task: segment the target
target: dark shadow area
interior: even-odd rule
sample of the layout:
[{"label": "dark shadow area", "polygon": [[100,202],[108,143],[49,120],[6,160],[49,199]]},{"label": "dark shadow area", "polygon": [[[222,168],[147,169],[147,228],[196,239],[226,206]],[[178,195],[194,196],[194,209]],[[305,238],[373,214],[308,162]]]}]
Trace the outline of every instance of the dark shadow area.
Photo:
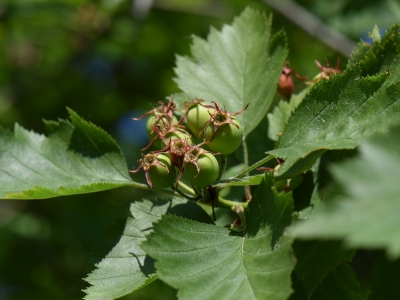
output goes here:
[{"label": "dark shadow area", "polygon": [[213,220],[210,217],[200,206],[193,202],[188,201],[187,203],[183,204],[179,204],[169,208],[167,211],[167,214],[172,214],[178,216],[183,217],[190,220],[201,222],[201,223],[214,224]]},{"label": "dark shadow area", "polygon": [[325,149],[321,149],[312,152],[305,157],[300,159],[293,164],[286,172],[277,178],[278,179],[289,179],[294,177],[304,172],[305,171],[310,169],[318,158],[326,151]]},{"label": "dark shadow area", "polygon": [[328,168],[333,164],[339,163],[345,159],[354,157],[358,155],[358,149],[352,149],[350,150],[331,150],[326,152],[321,156],[320,163],[318,168],[317,175],[318,192],[323,199],[327,194],[340,192],[337,186],[332,186],[333,179],[331,174]]},{"label": "dark shadow area", "polygon": [[98,245],[94,246],[88,258],[90,263],[94,265],[98,263],[116,246],[120,239],[125,229],[126,219],[124,220],[117,220],[114,224],[108,225],[103,229],[102,228],[101,232],[104,238],[103,244]]},{"label": "dark shadow area", "polygon": [[291,193],[278,193],[271,188],[273,175],[268,173],[264,182],[259,185],[248,207],[246,215],[247,224],[246,235],[251,238],[257,235],[262,228],[268,226],[272,232],[271,243],[271,249],[273,249],[281,237],[286,227],[290,225],[292,220],[293,205]]},{"label": "dark shadow area", "polygon": [[312,171],[308,171],[302,175],[303,179],[302,183],[295,189],[292,191],[294,202],[294,210],[296,211],[300,211],[311,205],[310,204],[311,196],[312,196],[314,188],[314,175]]},{"label": "dark shadow area", "polygon": [[155,260],[146,254],[144,262],[142,265],[137,255],[131,252],[129,253],[131,255],[136,258],[138,264],[142,273],[147,277],[151,277],[149,275],[155,274],[156,273],[156,269],[154,265]]},{"label": "dark shadow area", "polygon": [[70,150],[80,154],[85,157],[96,158],[100,157],[105,154],[114,152],[119,153],[120,151],[117,145],[113,142],[111,137],[104,132],[99,129],[92,126],[85,126],[85,128],[79,128],[75,127],[72,134],[69,145],[68,150]]}]

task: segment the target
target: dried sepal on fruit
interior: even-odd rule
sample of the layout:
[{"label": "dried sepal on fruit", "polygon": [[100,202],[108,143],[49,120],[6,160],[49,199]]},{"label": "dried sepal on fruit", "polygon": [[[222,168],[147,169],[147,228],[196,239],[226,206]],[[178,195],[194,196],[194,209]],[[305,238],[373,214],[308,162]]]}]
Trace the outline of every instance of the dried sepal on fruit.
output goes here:
[{"label": "dried sepal on fruit", "polygon": [[154,145],[158,148],[164,148],[170,138],[175,139],[179,138],[184,134],[188,135],[188,133],[184,130],[184,126],[179,125],[177,119],[174,115],[175,110],[176,106],[172,99],[171,101],[166,104],[159,100],[159,106],[146,113],[138,118],[131,118],[134,120],[140,120],[148,115],[148,120],[146,124],[146,128],[150,141],[149,145],[142,149],[143,151]]},{"label": "dried sepal on fruit", "polygon": [[[201,157],[206,154],[215,155],[219,153],[213,153],[200,147],[204,144],[204,142],[197,145],[192,145],[188,139],[182,139],[180,140],[171,140],[168,146],[161,150],[160,152],[169,154],[171,161],[178,169],[178,175],[174,187],[176,189],[179,181],[182,177],[183,173],[187,171],[187,165],[190,171],[193,167],[188,165],[193,165],[197,171],[196,176],[189,176],[189,182],[191,177],[198,177],[197,175],[201,173],[201,166],[198,162]],[[199,187],[205,187],[202,185],[205,181],[207,184],[210,184],[216,180],[218,176],[218,172],[216,173],[210,173],[208,168],[204,167],[204,172],[199,178],[194,180],[197,183],[201,183],[202,186],[195,185]],[[217,161],[213,162],[214,169],[217,169],[219,172],[219,166]]]},{"label": "dried sepal on fruit", "polygon": [[207,145],[212,151],[222,153],[220,154],[226,155],[232,153],[241,145],[243,136],[243,129],[239,121],[235,116],[243,113],[247,109],[248,105],[241,111],[234,113],[230,113],[225,110],[225,108],[221,108],[214,102],[212,102],[214,105],[213,109],[208,109],[209,119],[204,124],[200,131],[199,135],[204,137],[207,141]]},{"label": "dried sepal on fruit", "polygon": [[342,72],[339,68],[340,62],[340,58],[338,58],[336,65],[334,68],[331,67],[329,62],[326,58],[326,67],[322,66],[320,62],[317,60],[315,60],[317,67],[322,71],[316,75],[311,81],[307,82],[306,83],[310,85],[313,85],[318,82],[324,79],[328,79],[333,75],[337,73],[342,74]]},{"label": "dried sepal on fruit", "polygon": [[167,118],[166,119],[171,121],[171,123],[174,116],[174,113],[176,106],[173,100],[173,98],[171,101],[166,104],[162,101],[158,101],[159,105],[153,109],[148,112],[137,118],[131,118],[131,119],[136,121],[142,119],[147,116],[151,116],[149,115],[155,116],[156,120],[155,119],[156,122],[163,118]]},{"label": "dried sepal on fruit", "polygon": [[239,125],[234,122],[233,123],[232,117],[243,113],[247,108],[249,104],[247,104],[243,110],[235,113],[231,113],[227,112],[225,108],[220,108],[216,102],[212,101],[215,110],[213,111],[208,110],[208,111],[210,118],[205,122],[201,131],[200,132],[200,136],[204,131],[207,126],[211,126],[212,128],[212,134],[209,140],[210,142],[214,138],[216,131],[222,126],[226,124],[230,124],[238,128],[239,128]]},{"label": "dried sepal on fruit", "polygon": [[170,157],[172,162],[176,167],[181,168],[182,164],[183,164],[184,160],[185,153],[191,149],[192,145],[190,138],[186,138],[182,139],[177,139],[175,140],[171,139],[164,149],[162,149],[158,152],[164,153],[168,153]]},{"label": "dried sepal on fruit", "polygon": [[171,187],[174,183],[176,179],[176,172],[174,167],[171,162],[170,158],[166,155],[158,153],[151,153],[144,155],[144,153],[139,161],[139,167],[129,172],[135,173],[142,169],[145,173],[145,177],[147,182],[150,187],[164,188]]}]

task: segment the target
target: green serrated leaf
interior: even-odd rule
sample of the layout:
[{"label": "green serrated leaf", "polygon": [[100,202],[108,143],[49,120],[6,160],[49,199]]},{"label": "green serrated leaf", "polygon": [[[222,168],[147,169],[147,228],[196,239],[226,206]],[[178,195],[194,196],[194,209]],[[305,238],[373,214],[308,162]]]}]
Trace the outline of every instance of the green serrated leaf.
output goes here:
[{"label": "green serrated leaf", "polygon": [[151,256],[157,260],[156,265],[160,278],[171,286],[179,289],[178,295],[180,299],[230,299],[287,299],[291,292],[290,274],[295,262],[291,247],[293,239],[284,233],[286,227],[290,224],[293,202],[291,194],[277,193],[271,189],[272,177],[267,175],[266,181],[261,184],[249,205],[246,217],[248,226],[244,233],[234,232],[224,228],[200,223],[173,216],[165,216],[154,225],[154,232],[147,237],[147,242],[142,243],[142,248]]},{"label": "green serrated leaf", "polygon": [[84,279],[92,285],[84,291],[88,294],[84,299],[115,299],[123,296],[148,284],[158,278],[154,266],[154,261],[140,248],[140,243],[145,240],[145,236],[152,231],[152,223],[160,219],[162,215],[167,214],[183,215],[190,219],[208,223],[212,223],[210,217],[196,204],[180,198],[175,198],[171,200],[145,200],[131,204],[130,210],[133,218],[128,218],[126,222],[124,231],[119,241],[99,264],[96,265],[96,269]]},{"label": "green serrated leaf", "polygon": [[350,261],[354,255],[355,250],[343,249],[341,243],[336,241],[297,241],[292,245],[298,262],[296,266],[295,271],[302,282],[307,292],[308,296],[312,295],[316,289],[326,277],[330,273],[343,261]]},{"label": "green serrated leaf", "polygon": [[398,184],[400,173],[398,166],[400,162],[400,127],[397,126],[384,135],[377,135],[362,142],[359,148],[360,156],[337,166],[332,166],[332,175],[339,187],[335,189],[343,192],[330,201],[325,201],[314,211],[311,219],[301,222],[294,227],[293,232],[303,238],[339,238],[344,240],[346,244],[352,247],[385,248],[391,257],[400,257],[400,234],[398,229],[400,225],[400,220],[397,213],[400,208],[399,200],[400,188]]},{"label": "green serrated leaf", "polygon": [[378,38],[379,32],[377,32],[377,28],[374,28],[372,35],[373,35],[373,43],[369,47],[361,42],[357,47],[348,63],[348,67],[357,62],[358,62],[362,70],[362,76],[375,75],[384,72],[390,72],[391,75],[389,79],[390,84],[400,81],[400,40],[399,25],[395,24],[393,27],[388,28],[382,38]]},{"label": "green serrated leaf", "polygon": [[389,74],[384,74],[368,77],[361,77],[359,67],[355,66],[349,69],[343,74],[338,74],[317,84],[304,99],[290,118],[276,149],[267,153],[286,160],[278,173],[281,178],[290,178],[306,170],[312,165],[319,156],[329,149],[354,149],[363,137],[369,136],[375,132],[383,132],[390,126],[400,122],[400,99],[398,95],[400,87],[400,82],[390,85],[386,80]]},{"label": "green serrated leaf", "polygon": [[47,137],[24,129],[16,124],[14,135],[6,130],[0,128],[0,192],[0,199],[40,199],[66,195],[87,193],[105,190],[123,186],[136,184],[130,179],[124,157],[115,141],[104,131],[91,123],[84,120],[71,110],[69,110],[71,122],[64,120],[44,122],[48,133]]},{"label": "green serrated leaf", "polygon": [[351,56],[347,62],[347,67],[345,68],[349,68],[355,64],[359,63],[360,61],[364,59],[368,52],[371,48],[371,44],[368,43],[362,40],[360,40],[357,44],[351,55]]},{"label": "green serrated leaf", "polygon": [[229,112],[241,111],[246,105],[250,104],[246,112],[238,116],[242,124],[246,136],[253,130],[265,115],[272,101],[276,90],[276,86],[284,64],[287,53],[287,42],[283,31],[271,36],[271,17],[268,18],[264,15],[248,7],[230,26],[226,25],[220,32],[212,27],[206,41],[194,36],[191,48],[193,59],[186,57],[178,56],[175,71],[178,76],[175,80],[182,91],[192,98],[202,98],[209,102],[214,100],[219,104],[224,105]]}]

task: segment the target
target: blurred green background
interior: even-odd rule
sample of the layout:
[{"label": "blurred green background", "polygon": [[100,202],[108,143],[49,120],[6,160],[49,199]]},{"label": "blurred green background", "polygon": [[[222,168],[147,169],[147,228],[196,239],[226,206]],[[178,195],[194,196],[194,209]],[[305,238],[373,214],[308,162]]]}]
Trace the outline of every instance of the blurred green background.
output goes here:
[{"label": "blurred green background", "polygon": [[[319,71],[314,62],[329,60],[333,66],[340,57],[343,70],[348,52],[340,46],[347,45],[354,46],[361,38],[368,41],[367,34],[376,23],[383,30],[400,19],[400,4],[394,0],[381,1],[341,0],[320,1],[314,0],[293,1],[209,0],[129,0],[10,0],[0,2],[0,124],[11,130],[16,122],[26,128],[44,133],[43,119],[67,118],[66,106],[108,131],[119,143],[126,157],[130,170],[135,165],[140,150],[147,142],[143,122],[135,122],[129,119],[152,108],[152,104],[179,90],[173,81],[175,53],[188,56],[192,33],[205,38],[211,25],[220,29],[224,23],[229,23],[248,5],[274,15],[273,32],[286,28],[290,49],[288,60],[292,68],[301,75],[313,78]],[[39,201],[0,201],[0,299],[81,299],[85,295],[82,291],[88,284],[82,280],[93,268],[92,250],[104,243],[104,229],[129,215],[129,203],[151,194],[128,188],[113,191]],[[175,291],[157,280],[151,285],[122,299],[174,299]],[[303,88],[305,84],[295,79],[297,92]],[[312,22],[322,20],[325,27]],[[326,39],[337,47],[327,46]],[[334,35],[326,35],[326,28]]]}]

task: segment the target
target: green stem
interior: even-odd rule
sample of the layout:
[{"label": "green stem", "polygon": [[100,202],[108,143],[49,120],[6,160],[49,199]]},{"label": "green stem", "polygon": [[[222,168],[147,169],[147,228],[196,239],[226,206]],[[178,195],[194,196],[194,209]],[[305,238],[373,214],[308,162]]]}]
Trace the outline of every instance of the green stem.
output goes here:
[{"label": "green stem", "polygon": [[181,191],[177,189],[176,192],[183,197],[189,200],[195,201],[201,199],[201,196],[192,197],[192,196],[187,195]]},{"label": "green stem", "polygon": [[274,158],[274,156],[270,155],[265,158],[257,162],[251,166],[247,168],[243,171],[232,178],[238,178],[242,177],[246,175],[251,171],[264,164]]},{"label": "green stem", "polygon": [[221,158],[221,165],[219,171],[218,177],[216,181],[220,180],[225,172],[227,164],[227,155],[222,155]]},{"label": "green stem", "polygon": [[244,135],[243,138],[242,143],[243,149],[244,163],[246,168],[246,170],[249,166],[248,149],[246,141],[246,137]]},{"label": "green stem", "polygon": [[[247,202],[240,202],[228,200],[220,197],[218,197],[218,200],[214,202],[215,207],[219,207],[231,209],[233,206],[238,205],[242,206],[244,209],[247,208],[248,204]],[[203,204],[211,206],[211,202],[200,202]]]},{"label": "green stem", "polygon": [[[242,144],[243,146],[244,162],[245,164],[247,170],[249,166],[248,150],[246,141],[245,137],[243,137],[243,142]],[[245,196],[248,201],[250,201],[252,197],[251,193],[250,186],[245,186],[244,188],[245,192]],[[249,174],[249,170],[245,175],[248,176]]]},{"label": "green stem", "polygon": [[214,204],[219,207],[232,208],[232,206],[239,205],[240,205],[244,208],[247,208],[248,204],[247,202],[240,202],[228,200],[220,197],[218,197],[218,201]]},{"label": "green stem", "polygon": [[197,196],[196,192],[191,188],[187,185],[181,181],[180,182],[179,180],[178,185],[187,192],[195,196]]}]

